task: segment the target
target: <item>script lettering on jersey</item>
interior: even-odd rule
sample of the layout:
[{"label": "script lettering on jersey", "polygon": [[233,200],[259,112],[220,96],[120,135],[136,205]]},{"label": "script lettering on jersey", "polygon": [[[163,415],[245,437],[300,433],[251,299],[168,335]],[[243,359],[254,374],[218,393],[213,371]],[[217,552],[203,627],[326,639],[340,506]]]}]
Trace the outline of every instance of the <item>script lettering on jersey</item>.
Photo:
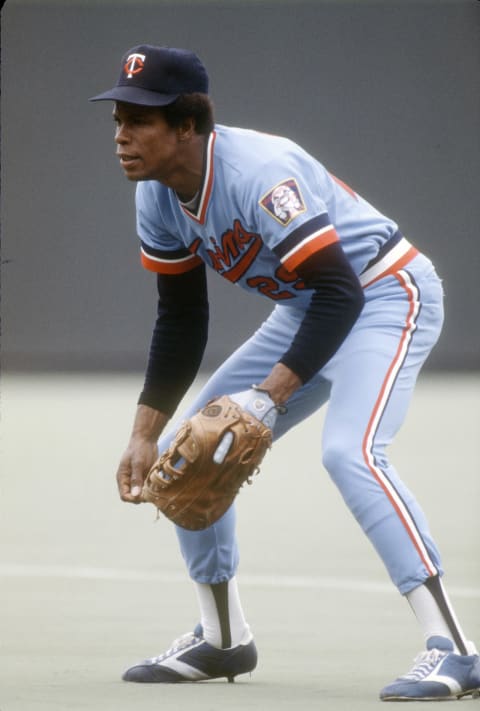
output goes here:
[{"label": "script lettering on jersey", "polygon": [[228,230],[223,233],[219,245],[215,237],[210,237],[210,242],[213,248],[206,250],[210,258],[212,267],[221,275],[232,282],[237,282],[245,273],[254,261],[262,246],[262,240],[259,234],[250,232],[243,227],[239,219],[234,220],[233,229]]},{"label": "script lettering on jersey", "polygon": [[[225,230],[219,242],[212,236],[209,240],[212,248],[205,248],[212,268],[225,278],[234,283],[240,280],[255,260],[263,245],[262,239],[259,234],[246,230],[238,219],[234,219],[233,229]],[[305,285],[295,272],[290,272],[281,264],[275,271],[274,275],[257,275],[247,278],[246,283],[249,287],[276,301],[294,298],[296,290],[304,289]],[[202,242],[201,238],[196,238],[189,248],[192,253],[196,254]]]}]

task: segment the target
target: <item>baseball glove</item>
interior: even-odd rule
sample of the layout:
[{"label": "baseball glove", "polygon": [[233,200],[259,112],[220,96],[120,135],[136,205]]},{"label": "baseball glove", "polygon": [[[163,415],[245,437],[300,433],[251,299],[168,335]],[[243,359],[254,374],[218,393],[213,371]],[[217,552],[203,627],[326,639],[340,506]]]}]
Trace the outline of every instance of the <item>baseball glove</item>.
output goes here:
[{"label": "baseball glove", "polygon": [[[189,530],[201,530],[213,524],[227,511],[244,482],[251,483],[250,477],[257,472],[267,450],[272,445],[272,431],[259,420],[242,408],[226,395],[211,401],[181,426],[169,448],[156,461],[146,477],[142,493],[143,500],[152,503],[171,520],[178,525]],[[215,455],[226,433],[230,433],[231,444],[224,458]]]}]

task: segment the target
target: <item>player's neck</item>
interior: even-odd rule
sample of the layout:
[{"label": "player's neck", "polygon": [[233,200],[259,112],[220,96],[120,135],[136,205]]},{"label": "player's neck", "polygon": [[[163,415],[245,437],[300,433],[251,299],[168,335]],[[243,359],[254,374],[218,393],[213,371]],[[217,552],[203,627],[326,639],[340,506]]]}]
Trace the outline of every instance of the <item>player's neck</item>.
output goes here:
[{"label": "player's neck", "polygon": [[175,191],[180,200],[185,203],[193,199],[201,190],[204,178],[206,159],[206,153],[208,137],[196,134],[194,138],[185,145],[184,152],[181,158],[180,167],[175,180],[171,186]]}]

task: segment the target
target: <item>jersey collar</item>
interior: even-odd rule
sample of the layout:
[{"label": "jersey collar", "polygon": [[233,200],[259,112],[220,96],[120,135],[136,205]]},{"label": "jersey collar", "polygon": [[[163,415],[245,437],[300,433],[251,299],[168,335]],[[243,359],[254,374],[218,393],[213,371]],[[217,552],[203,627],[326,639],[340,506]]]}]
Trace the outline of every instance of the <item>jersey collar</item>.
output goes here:
[{"label": "jersey collar", "polygon": [[180,203],[180,207],[186,215],[198,223],[204,224],[207,211],[212,191],[214,178],[214,145],[216,137],[216,132],[212,131],[209,136],[206,149],[206,161],[203,182],[200,195],[200,199],[195,210],[190,210],[184,205]]}]

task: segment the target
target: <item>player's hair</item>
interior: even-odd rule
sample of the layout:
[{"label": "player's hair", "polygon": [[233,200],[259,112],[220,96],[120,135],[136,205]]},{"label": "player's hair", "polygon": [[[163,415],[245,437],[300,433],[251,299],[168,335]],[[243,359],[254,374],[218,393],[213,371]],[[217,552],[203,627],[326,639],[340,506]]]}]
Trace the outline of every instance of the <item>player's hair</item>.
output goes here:
[{"label": "player's hair", "polygon": [[188,118],[194,118],[196,134],[208,135],[214,128],[214,113],[212,101],[206,94],[198,93],[180,95],[173,103],[163,107],[163,114],[168,125],[172,128],[179,126]]}]

